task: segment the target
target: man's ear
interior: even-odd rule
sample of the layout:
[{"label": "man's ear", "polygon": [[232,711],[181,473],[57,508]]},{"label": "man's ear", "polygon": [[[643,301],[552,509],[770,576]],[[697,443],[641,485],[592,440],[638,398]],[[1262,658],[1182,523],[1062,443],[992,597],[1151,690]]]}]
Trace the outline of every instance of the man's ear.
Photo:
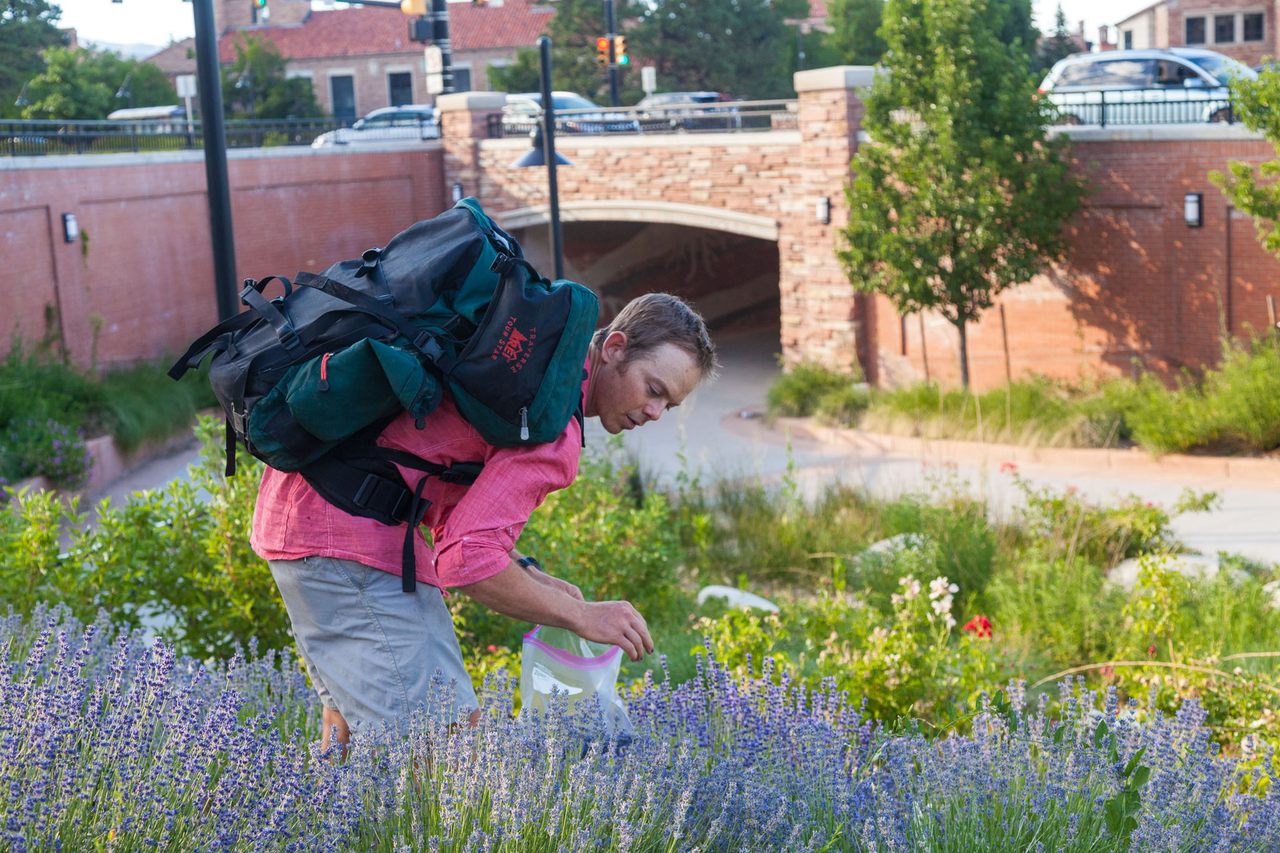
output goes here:
[{"label": "man's ear", "polygon": [[625,357],[628,341],[626,334],[619,330],[614,330],[607,335],[601,347],[601,358],[606,363],[621,363]]}]

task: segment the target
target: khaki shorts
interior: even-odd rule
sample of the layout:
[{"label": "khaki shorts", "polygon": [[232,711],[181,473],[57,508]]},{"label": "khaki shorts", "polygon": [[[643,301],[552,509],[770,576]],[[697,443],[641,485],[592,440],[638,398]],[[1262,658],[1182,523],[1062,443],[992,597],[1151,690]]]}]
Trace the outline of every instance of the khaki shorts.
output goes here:
[{"label": "khaki shorts", "polygon": [[412,594],[403,593],[399,576],[349,560],[327,557],[310,557],[299,560],[272,560],[269,564],[291,620],[293,636],[323,706],[338,709],[355,735],[383,722],[402,731],[412,715],[425,714],[452,723],[479,706],[464,665],[452,619],[438,588],[420,582]]}]

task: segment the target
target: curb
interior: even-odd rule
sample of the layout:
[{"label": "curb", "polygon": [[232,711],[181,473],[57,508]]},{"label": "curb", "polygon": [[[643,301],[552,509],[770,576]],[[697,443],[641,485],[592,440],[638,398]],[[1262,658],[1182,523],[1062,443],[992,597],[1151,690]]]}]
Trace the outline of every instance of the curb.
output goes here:
[{"label": "curb", "polygon": [[25,479],[15,484],[15,490],[28,489],[32,491],[58,491],[66,500],[77,496],[84,499],[100,493],[129,471],[156,457],[166,455],[191,443],[194,439],[190,428],[176,432],[165,438],[147,442],[127,454],[120,449],[112,436],[101,436],[85,440],[85,447],[92,460],[87,480],[79,489],[69,490],[55,489],[47,477],[38,476]]},{"label": "curb", "polygon": [[881,453],[892,453],[954,461],[1010,463],[1017,465],[1033,464],[1101,471],[1119,475],[1156,475],[1174,478],[1213,478],[1274,486],[1280,482],[1280,458],[1233,457],[1172,454],[1156,457],[1139,448],[1117,449],[1053,448],[895,435],[820,425],[812,418],[777,418],[777,426],[810,436],[819,441]]}]

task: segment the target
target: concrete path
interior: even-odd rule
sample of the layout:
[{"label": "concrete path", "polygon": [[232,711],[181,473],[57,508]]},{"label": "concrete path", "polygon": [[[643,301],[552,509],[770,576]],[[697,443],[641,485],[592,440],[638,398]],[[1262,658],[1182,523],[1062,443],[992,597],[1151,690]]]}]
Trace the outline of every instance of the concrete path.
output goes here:
[{"label": "concrete path", "polygon": [[[1007,518],[1021,497],[997,456],[967,460],[928,458],[894,451],[884,452],[767,427],[758,416],[763,411],[766,391],[778,374],[776,329],[718,336],[723,372],[717,381],[696,391],[686,402],[658,422],[626,434],[623,446],[638,460],[643,476],[661,483],[670,483],[682,469],[706,484],[719,477],[760,479],[780,483],[791,465],[794,478],[805,494],[814,495],[832,481],[860,485],[881,496],[938,488],[939,482],[953,480],[989,500],[994,518]],[[1129,493],[1171,507],[1185,487],[1218,491],[1222,506],[1213,513],[1183,516],[1174,521],[1174,530],[1189,547],[1207,554],[1226,551],[1270,563],[1280,563],[1280,483],[1238,482],[1196,471],[1161,473],[1141,476],[1101,472],[1079,466],[1019,464],[1019,474],[1032,483],[1062,489],[1073,486],[1092,501],[1107,502]],[[157,487],[184,475],[186,466],[196,457],[194,444],[186,450],[154,461],[127,474],[103,492],[117,502],[136,489]],[[588,422],[588,445],[602,446],[607,437],[595,420]]]}]

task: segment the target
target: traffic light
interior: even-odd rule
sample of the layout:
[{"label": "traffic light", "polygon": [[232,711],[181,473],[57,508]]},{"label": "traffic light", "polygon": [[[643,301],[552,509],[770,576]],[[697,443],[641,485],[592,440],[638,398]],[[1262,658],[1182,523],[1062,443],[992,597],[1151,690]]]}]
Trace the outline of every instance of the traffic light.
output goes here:
[{"label": "traffic light", "polygon": [[400,7],[402,12],[407,15],[417,17],[425,16],[427,13],[428,0],[401,0]]},{"label": "traffic light", "polygon": [[624,66],[629,64],[629,58],[626,51],[626,38],[622,35],[618,35],[614,37],[614,56],[616,64],[620,66]]},{"label": "traffic light", "polygon": [[610,40],[608,36],[601,36],[596,39],[596,47],[597,51],[596,58],[597,63],[603,67],[609,66]]},{"label": "traffic light", "polygon": [[254,0],[254,4],[257,9],[264,9],[268,6],[267,0]]},{"label": "traffic light", "polygon": [[408,37],[411,42],[428,43],[432,41],[433,32],[432,21],[425,17],[416,17],[410,19],[408,23]]}]

